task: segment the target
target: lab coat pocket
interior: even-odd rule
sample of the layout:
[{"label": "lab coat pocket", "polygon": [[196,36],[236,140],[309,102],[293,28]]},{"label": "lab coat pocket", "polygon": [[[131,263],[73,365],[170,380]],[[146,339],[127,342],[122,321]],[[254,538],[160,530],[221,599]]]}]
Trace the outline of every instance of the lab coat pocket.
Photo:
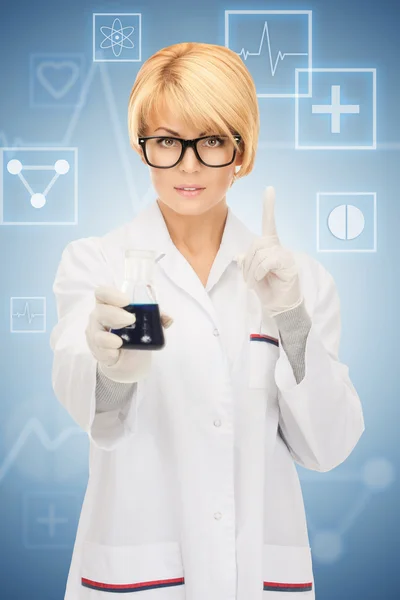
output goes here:
[{"label": "lab coat pocket", "polygon": [[263,598],[272,597],[276,598],[278,593],[291,592],[302,592],[302,598],[314,599],[315,595],[314,588],[314,580],[312,566],[311,550],[309,546],[287,546],[264,544],[263,551]]},{"label": "lab coat pocket", "polygon": [[274,377],[275,365],[279,355],[278,339],[265,334],[250,333],[249,343],[249,387],[254,388],[266,388],[274,384]]},{"label": "lab coat pocket", "polygon": [[80,573],[81,581],[81,592],[78,600],[88,600],[103,599],[111,593],[122,593],[139,592],[135,596],[135,600],[143,597],[147,600],[185,600],[185,590],[182,559],[179,542],[164,542],[123,546],[104,545],[84,540]]}]

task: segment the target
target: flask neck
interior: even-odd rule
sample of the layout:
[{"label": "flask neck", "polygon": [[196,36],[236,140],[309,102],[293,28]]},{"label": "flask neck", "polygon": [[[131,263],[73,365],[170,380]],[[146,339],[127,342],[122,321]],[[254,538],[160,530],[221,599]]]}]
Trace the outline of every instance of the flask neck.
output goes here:
[{"label": "flask neck", "polygon": [[128,250],[125,255],[125,275],[123,287],[123,291],[127,293],[130,299],[130,304],[157,304],[153,282],[154,269],[155,265],[153,251]]},{"label": "flask neck", "polygon": [[152,282],[153,278],[154,262],[149,259],[128,257],[125,260],[125,280],[129,280],[145,282]]}]

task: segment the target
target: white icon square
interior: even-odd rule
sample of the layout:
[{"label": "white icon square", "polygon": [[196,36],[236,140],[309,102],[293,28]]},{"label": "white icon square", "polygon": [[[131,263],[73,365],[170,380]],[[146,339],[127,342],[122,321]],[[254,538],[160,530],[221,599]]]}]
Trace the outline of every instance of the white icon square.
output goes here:
[{"label": "white icon square", "polygon": [[[367,150],[376,149],[376,68],[315,68],[310,70],[295,68],[295,148],[303,150]],[[312,77],[312,87],[313,93],[310,100],[299,99],[297,93],[301,86],[301,79],[302,73],[307,73],[307,81]]]},{"label": "white icon square", "polygon": [[375,192],[318,192],[317,197],[317,215],[316,222],[317,252],[377,252],[377,205]]},{"label": "white icon square", "polygon": [[58,53],[54,54],[42,53],[38,54],[34,53],[30,55],[30,105],[33,109],[37,107],[44,108],[58,108],[71,107],[75,108],[81,101],[81,95],[83,83],[83,75],[84,55],[79,53]]},{"label": "white icon square", "polygon": [[46,332],[46,297],[10,297],[10,332],[15,333],[42,333]]},{"label": "white icon square", "polygon": [[[257,97],[270,98],[291,98],[295,96],[294,85],[294,75],[296,67],[305,66],[307,71],[312,70],[312,11],[308,10],[225,10],[225,46],[236,52],[242,59],[254,79],[257,89]],[[307,91],[299,97],[312,97],[311,78],[305,87]]]},{"label": "white icon square", "polygon": [[73,533],[77,522],[79,502],[77,494],[68,492],[39,492],[29,491],[24,493],[23,500],[23,544],[26,549],[55,548],[70,548],[73,543]]},{"label": "white icon square", "polygon": [[141,62],[141,13],[93,13],[93,62]]},{"label": "white icon square", "polygon": [[24,147],[8,148],[0,148],[0,225],[62,225],[77,224],[78,211],[77,148],[52,147],[48,148]]}]

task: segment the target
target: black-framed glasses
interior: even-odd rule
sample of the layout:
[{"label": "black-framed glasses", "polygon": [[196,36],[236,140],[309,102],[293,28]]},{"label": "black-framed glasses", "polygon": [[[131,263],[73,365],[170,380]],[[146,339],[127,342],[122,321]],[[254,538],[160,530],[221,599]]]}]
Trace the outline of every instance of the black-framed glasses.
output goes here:
[{"label": "black-framed glasses", "polygon": [[[150,136],[138,138],[138,143],[142,146],[146,162],[151,166],[157,168],[170,168],[176,166],[182,159],[187,148],[192,147],[198,160],[207,167],[218,168],[230,165],[234,161],[236,154],[236,149],[231,139],[227,136],[211,135],[189,140],[181,138],[168,136]],[[235,133],[233,137],[238,144],[241,140],[241,136]]]}]

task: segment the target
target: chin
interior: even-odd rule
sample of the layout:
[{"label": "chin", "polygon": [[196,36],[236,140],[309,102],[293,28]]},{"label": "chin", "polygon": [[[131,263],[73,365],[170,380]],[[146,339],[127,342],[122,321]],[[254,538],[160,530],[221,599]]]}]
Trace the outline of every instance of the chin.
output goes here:
[{"label": "chin", "polygon": [[205,199],[204,194],[201,194],[197,197],[185,198],[176,194],[177,198],[163,200],[158,196],[158,200],[160,204],[166,206],[170,209],[179,214],[186,215],[200,215],[218,207],[221,203],[225,205],[225,196],[216,202],[208,201]]}]

